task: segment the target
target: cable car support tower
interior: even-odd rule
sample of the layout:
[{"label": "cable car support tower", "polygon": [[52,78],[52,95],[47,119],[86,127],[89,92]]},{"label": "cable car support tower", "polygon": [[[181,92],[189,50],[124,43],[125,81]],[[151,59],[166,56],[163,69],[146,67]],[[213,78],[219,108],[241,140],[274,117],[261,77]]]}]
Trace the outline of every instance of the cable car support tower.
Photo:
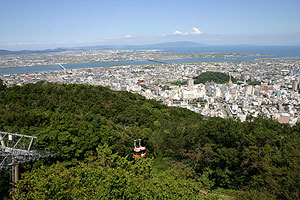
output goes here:
[{"label": "cable car support tower", "polygon": [[50,151],[46,149],[44,150],[32,150],[32,146],[35,140],[39,139],[34,136],[25,135],[21,134],[4,132],[0,132],[0,170],[6,170],[10,169],[10,189],[12,192],[19,178],[19,165],[37,161],[37,160],[51,156]]}]

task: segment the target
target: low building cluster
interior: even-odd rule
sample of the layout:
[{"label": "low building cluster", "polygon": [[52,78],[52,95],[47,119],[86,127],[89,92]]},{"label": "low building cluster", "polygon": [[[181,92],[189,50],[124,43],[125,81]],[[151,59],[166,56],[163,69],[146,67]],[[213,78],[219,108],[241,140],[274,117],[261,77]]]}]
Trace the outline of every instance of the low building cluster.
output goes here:
[{"label": "low building cluster", "polygon": [[[206,116],[223,117],[223,118],[232,117],[245,121],[247,116],[264,116],[283,123],[287,123],[294,125],[300,121],[299,110],[300,112],[299,76],[300,60],[288,60],[271,59],[267,60],[258,60],[251,62],[206,62],[191,64],[168,64],[114,67],[100,68],[78,69],[55,71],[39,72],[27,74],[19,74],[1,75],[0,78],[8,85],[34,83],[44,80],[50,82],[56,82],[70,84],[86,84],[107,86],[114,90],[120,90],[138,93],[150,99],[155,99],[164,103],[169,106],[176,106],[186,108]],[[229,73],[240,81],[236,83],[229,82],[224,84],[217,84],[213,82],[208,82],[204,84],[194,84],[194,80],[190,78],[207,71],[214,71],[218,72]],[[187,85],[177,85],[173,83],[187,81]]]}]

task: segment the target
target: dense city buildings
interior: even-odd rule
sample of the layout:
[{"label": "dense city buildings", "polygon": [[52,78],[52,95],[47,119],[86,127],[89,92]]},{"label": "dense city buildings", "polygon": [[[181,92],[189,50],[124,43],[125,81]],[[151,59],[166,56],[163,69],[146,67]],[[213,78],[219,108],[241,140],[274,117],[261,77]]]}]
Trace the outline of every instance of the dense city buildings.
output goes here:
[{"label": "dense city buildings", "polygon": [[[1,75],[0,77],[8,86],[13,84],[20,85],[30,83],[35,83],[41,81],[55,82],[67,84],[85,84],[107,86],[114,90],[120,90],[138,93],[150,99],[155,99],[169,106],[176,106],[186,108],[206,116],[221,117],[226,118],[230,117],[245,121],[247,116],[264,116],[283,123],[287,123],[294,125],[300,121],[299,110],[300,112],[299,76],[300,60],[262,59],[249,62],[207,62],[184,64],[177,64],[171,63],[147,65],[90,68],[86,69],[75,69],[18,74]],[[208,82],[204,84],[195,84],[192,78],[208,71],[221,72],[236,78],[238,80],[235,84],[230,79],[228,83],[223,84],[219,84],[212,82]],[[187,84],[175,84],[175,83],[185,82]]]}]

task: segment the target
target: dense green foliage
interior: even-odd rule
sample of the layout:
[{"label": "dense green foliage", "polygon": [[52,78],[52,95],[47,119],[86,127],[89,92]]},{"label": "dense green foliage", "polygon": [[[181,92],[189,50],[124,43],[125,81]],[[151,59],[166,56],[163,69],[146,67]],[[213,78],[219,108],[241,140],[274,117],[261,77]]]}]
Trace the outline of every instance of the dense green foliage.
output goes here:
[{"label": "dense green foliage", "polygon": [[[212,81],[216,83],[221,84],[227,83],[229,82],[230,76],[227,74],[219,72],[208,71],[208,72],[201,73],[199,76],[193,78],[195,79],[195,84],[203,83],[204,85],[206,82],[210,82]],[[232,78],[232,82],[236,82],[236,79],[233,77],[230,78]]]},{"label": "dense green foliage", "polygon": [[69,167],[64,163],[57,163],[49,167],[43,167],[24,174],[23,180],[21,180],[16,192],[15,198],[24,200],[29,199],[108,199],[216,199],[217,196],[213,194],[205,195],[202,192],[203,185],[201,181],[196,181],[191,173],[189,169],[171,169],[157,173],[152,168],[152,160],[147,158],[133,161],[129,161],[125,158],[112,153],[112,151],[106,144],[97,149],[98,153],[98,157],[91,157],[73,167]]},{"label": "dense green foliage", "polygon": [[[104,87],[83,85],[65,85],[40,82],[41,83],[5,88],[0,91],[0,130],[38,136],[39,140],[35,148],[48,147],[53,154],[52,158],[35,163],[32,167],[23,168],[24,173],[14,196],[18,199],[31,199],[35,196],[41,199],[74,199],[108,198],[147,199],[151,198],[166,199],[195,199],[221,197],[210,194],[204,196],[201,191],[213,191],[217,188],[237,190],[245,192],[231,194],[239,198],[268,199],[272,198],[285,199],[299,199],[300,173],[300,125],[293,127],[262,118],[249,118],[247,122],[242,123],[231,119],[211,118],[206,119],[200,115],[185,109],[165,106],[153,100],[147,100],[142,96],[126,92],[116,92]],[[139,161],[130,161],[133,147],[133,140],[141,137],[147,149],[148,155],[155,160],[143,159]],[[5,178],[3,172],[0,176],[0,184]],[[162,164],[160,158],[169,158]]]},{"label": "dense green foliage", "polygon": [[178,81],[174,82],[171,82],[172,85],[178,85],[176,86],[186,85],[187,83],[187,81]]},{"label": "dense green foliage", "polygon": [[6,86],[2,80],[0,78],[0,91],[5,89],[6,87]]},{"label": "dense green foliage", "polygon": [[251,81],[247,83],[249,84],[247,85],[255,85],[253,86],[257,85],[261,85],[261,82],[259,81]]}]

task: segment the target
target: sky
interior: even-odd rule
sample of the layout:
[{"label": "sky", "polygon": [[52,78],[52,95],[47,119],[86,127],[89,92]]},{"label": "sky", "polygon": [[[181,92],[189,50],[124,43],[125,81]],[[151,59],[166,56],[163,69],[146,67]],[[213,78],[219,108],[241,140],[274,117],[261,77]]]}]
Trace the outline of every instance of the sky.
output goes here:
[{"label": "sky", "polygon": [[118,44],[126,44],[133,45],[180,41],[190,41],[210,45],[300,45],[300,0],[169,0],[0,0],[0,49],[16,50],[27,49],[42,49],[62,47],[73,47]]}]

